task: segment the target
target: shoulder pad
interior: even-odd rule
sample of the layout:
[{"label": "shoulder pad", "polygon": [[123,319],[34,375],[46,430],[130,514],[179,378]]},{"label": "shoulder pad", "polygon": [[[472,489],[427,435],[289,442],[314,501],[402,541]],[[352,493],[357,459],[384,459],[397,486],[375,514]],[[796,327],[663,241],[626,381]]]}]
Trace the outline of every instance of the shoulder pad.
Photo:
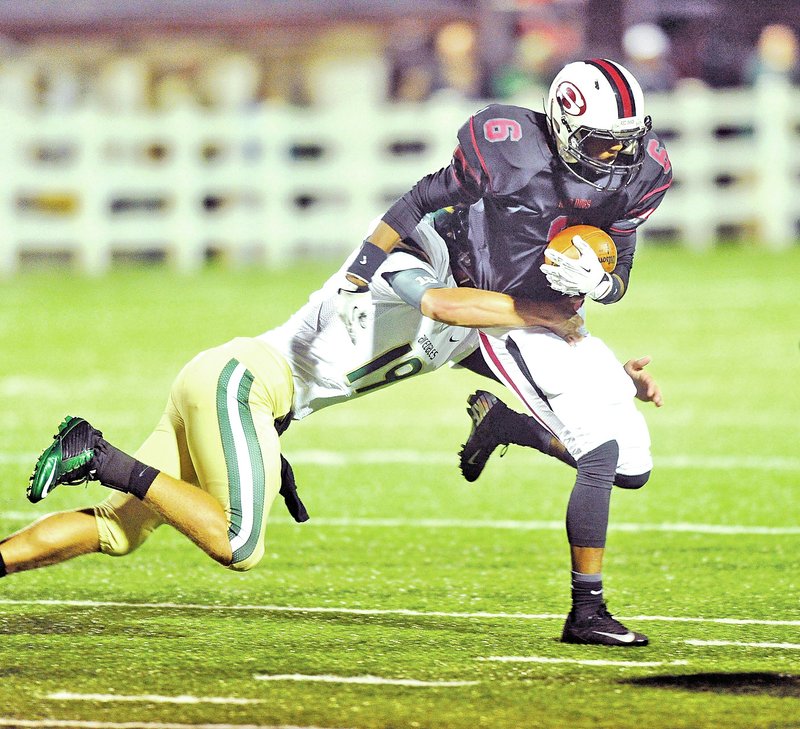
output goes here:
[{"label": "shoulder pad", "polygon": [[672,177],[672,164],[663,141],[660,139],[656,133],[651,131],[645,137],[643,141],[644,149],[644,162],[641,176],[644,181],[649,181],[661,184],[671,181]]},{"label": "shoulder pad", "polygon": [[644,139],[644,160],[640,172],[628,185],[626,189],[627,208],[622,218],[616,221],[610,230],[614,233],[624,235],[629,234],[650,217],[662,201],[672,182],[672,167],[664,145],[655,133],[649,132]]},{"label": "shoulder pad", "polygon": [[552,156],[543,130],[536,120],[536,113],[528,109],[510,105],[492,104],[475,113],[460,129],[458,135],[459,144],[467,160],[474,169],[482,171],[484,191],[491,195],[503,195],[513,193],[526,185],[533,175],[549,164]]}]

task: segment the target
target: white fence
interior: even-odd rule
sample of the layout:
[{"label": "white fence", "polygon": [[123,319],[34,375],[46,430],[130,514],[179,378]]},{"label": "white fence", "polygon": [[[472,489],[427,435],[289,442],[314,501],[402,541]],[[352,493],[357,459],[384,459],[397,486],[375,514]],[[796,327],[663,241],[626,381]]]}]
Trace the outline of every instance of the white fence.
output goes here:
[{"label": "white fence", "polygon": [[[180,271],[200,267],[209,251],[276,266],[299,255],[341,255],[360,242],[366,224],[423,175],[449,162],[459,125],[475,110],[475,103],[434,101],[420,106],[350,105],[346,100],[341,105],[307,109],[262,106],[240,113],[218,113],[192,108],[161,114],[111,115],[91,106],[72,113],[22,112],[0,106],[4,127],[0,140],[0,273],[14,273],[24,255],[45,252],[69,253],[87,272],[103,272],[116,254],[153,251],[166,256]],[[779,82],[764,83],[755,89],[723,91],[692,88],[667,96],[650,96],[649,105],[657,129],[665,132],[677,182],[660,209],[641,231],[644,245],[668,237],[701,249],[731,235],[780,249],[795,242],[800,216],[800,92]]]}]

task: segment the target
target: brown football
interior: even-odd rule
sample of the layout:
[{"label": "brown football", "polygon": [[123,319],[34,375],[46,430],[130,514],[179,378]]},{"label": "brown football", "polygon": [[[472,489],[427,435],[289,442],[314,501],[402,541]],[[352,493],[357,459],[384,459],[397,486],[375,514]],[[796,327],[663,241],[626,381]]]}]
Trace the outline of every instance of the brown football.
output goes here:
[{"label": "brown football", "polygon": [[[548,243],[548,247],[560,252],[573,259],[579,258],[580,253],[572,243],[572,238],[578,235],[593,249],[606,272],[612,272],[616,266],[617,258],[617,252],[615,244],[610,235],[598,227],[587,225],[574,225],[566,228],[559,233]],[[552,265],[552,261],[545,255],[545,262]]]}]

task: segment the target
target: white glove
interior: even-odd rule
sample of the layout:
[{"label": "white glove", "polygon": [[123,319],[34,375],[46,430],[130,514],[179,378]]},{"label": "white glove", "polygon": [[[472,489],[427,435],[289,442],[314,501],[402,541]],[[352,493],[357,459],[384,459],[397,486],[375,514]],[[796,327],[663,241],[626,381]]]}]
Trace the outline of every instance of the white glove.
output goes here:
[{"label": "white glove", "polygon": [[337,313],[344,324],[352,343],[356,344],[360,336],[371,330],[374,316],[374,309],[372,303],[371,294],[368,286],[358,286],[348,281],[338,291],[335,301]]},{"label": "white glove", "polygon": [[580,251],[579,259],[573,259],[553,249],[546,249],[546,256],[556,265],[544,264],[539,267],[545,275],[551,287],[555,290],[570,296],[576,296],[587,295],[594,300],[602,298],[610,291],[613,284],[610,275],[603,270],[602,265],[591,247],[579,235],[572,237],[572,243]]}]

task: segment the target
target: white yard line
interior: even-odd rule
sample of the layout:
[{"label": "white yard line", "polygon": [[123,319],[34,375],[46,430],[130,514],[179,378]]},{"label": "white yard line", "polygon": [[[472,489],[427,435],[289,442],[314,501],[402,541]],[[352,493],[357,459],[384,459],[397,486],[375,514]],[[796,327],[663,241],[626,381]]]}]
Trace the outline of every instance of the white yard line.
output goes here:
[{"label": "white yard line", "polygon": [[[370,464],[393,463],[454,465],[458,462],[454,451],[421,451],[409,449],[403,450],[369,450],[352,453],[337,451],[307,449],[295,451],[286,455],[292,463],[331,466],[346,466],[354,464]],[[655,457],[655,468],[674,468],[725,469],[736,468],[764,470],[800,470],[800,458],[775,456],[771,457],[734,455],[712,456],[697,456],[685,454]],[[555,464],[555,461],[545,461],[549,464]]]},{"label": "white yard line", "polygon": [[561,664],[571,664],[589,666],[616,667],[658,667],[668,665],[689,665],[687,660],[679,660],[667,662],[661,661],[624,661],[597,659],[576,659],[533,656],[491,656],[484,658],[479,658],[480,661],[514,663]]},{"label": "white yard line", "polygon": [[55,719],[29,720],[6,717],[0,717],[0,728],[13,729],[17,728],[30,729],[45,729],[49,728],[58,729],[324,729],[320,727],[310,726],[301,727],[294,725],[266,725],[244,724],[198,724],[147,722],[112,722],[81,720],[61,720]]},{"label": "white yard line", "polygon": [[[547,620],[564,620],[564,613],[540,613],[536,614],[496,612],[464,612],[428,611],[405,609],[351,608],[342,607],[255,605],[215,605],[211,604],[158,602],[153,603],[117,601],[71,600],[30,600],[0,599],[0,606],[49,606],[101,609],[119,608],[125,609],[193,611],[239,611],[311,614],[333,614],[370,616],[427,617],[438,617],[459,619],[514,620],[536,621]],[[800,620],[776,620],[741,618],[720,618],[640,615],[636,616],[621,616],[620,620],[654,622],[698,623],[732,625],[760,625],[789,627],[800,626]]]},{"label": "white yard line", "polygon": [[[331,527],[338,528],[360,527],[365,528],[381,528],[466,529],[487,529],[517,531],[564,531],[564,520],[544,521],[445,519],[383,518],[355,517],[313,517],[303,528]],[[748,535],[779,536],[800,535],[800,526],[775,527],[752,525],[721,525],[679,522],[675,523],[623,523],[610,523],[610,531],[633,533],[655,532],[708,534],[729,536]],[[0,519],[11,521],[32,521],[37,515],[32,511],[0,511]],[[295,525],[294,521],[288,517],[277,516],[269,518],[271,524]]]},{"label": "white yard line", "polygon": [[344,684],[385,685],[409,687],[456,687],[477,685],[479,681],[429,681],[413,679],[394,679],[368,675],[362,676],[312,675],[300,674],[256,674],[253,679],[261,681],[281,681],[314,682]]},{"label": "white yard line", "polygon": [[756,625],[786,627],[800,627],[800,620],[783,620],[761,619],[737,618],[716,618],[694,617],[652,616],[638,615],[640,616],[624,616],[619,619],[629,621],[671,622],[686,623],[701,623],[725,625]]},{"label": "white yard line", "polygon": [[720,640],[704,640],[686,639],[685,643],[693,646],[714,647],[722,646],[727,647],[743,647],[773,649],[790,650],[800,650],[800,644],[796,643],[747,642]]},{"label": "white yard line", "polygon": [[[299,450],[286,454],[292,464],[315,465],[330,467],[344,467],[356,464],[381,464],[448,465],[457,466],[456,448],[451,451],[423,451],[410,449],[374,450],[347,452],[313,449]],[[666,456],[655,456],[655,468],[682,469],[723,470],[735,468],[772,471],[800,471],[800,457],[731,455],[709,456],[678,454]],[[0,464],[27,464],[32,466],[39,454],[34,452],[0,451]],[[557,465],[555,460],[541,460],[548,465]]]},{"label": "white yard line", "polygon": [[85,694],[66,692],[57,692],[46,695],[46,699],[57,701],[88,701],[97,703],[126,702],[158,703],[165,704],[202,704],[200,703],[242,705],[263,703],[264,699],[253,699],[230,697],[200,697],[187,695],[169,696],[147,694],[141,695],[97,694],[93,693]]}]

